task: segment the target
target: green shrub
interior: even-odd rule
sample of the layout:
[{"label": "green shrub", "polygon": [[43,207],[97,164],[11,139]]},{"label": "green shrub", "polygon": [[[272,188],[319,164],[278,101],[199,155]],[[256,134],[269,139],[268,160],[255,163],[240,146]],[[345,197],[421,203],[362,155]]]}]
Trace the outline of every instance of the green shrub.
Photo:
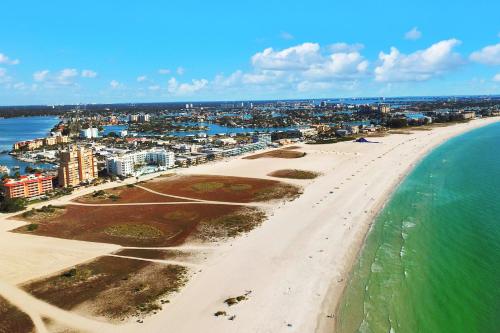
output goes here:
[{"label": "green shrub", "polygon": [[5,198],[0,204],[0,211],[5,213],[9,213],[21,211],[25,209],[27,205],[27,203],[26,199],[22,198],[12,198],[14,199]]},{"label": "green shrub", "polygon": [[33,224],[30,224],[26,227],[27,231],[32,232],[37,230],[39,225],[35,223],[31,223]]},{"label": "green shrub", "polygon": [[77,273],[77,269],[75,268],[73,268],[69,270],[63,273],[62,272],[62,277],[68,278],[72,278],[72,277],[76,276]]}]

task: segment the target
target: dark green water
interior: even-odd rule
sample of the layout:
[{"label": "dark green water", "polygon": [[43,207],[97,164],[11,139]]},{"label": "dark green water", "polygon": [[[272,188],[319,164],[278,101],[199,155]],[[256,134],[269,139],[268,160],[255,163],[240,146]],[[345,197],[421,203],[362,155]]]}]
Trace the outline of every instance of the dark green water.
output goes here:
[{"label": "dark green water", "polygon": [[421,162],[401,185],[377,219],[358,260],[338,311],[337,333],[351,332],[432,333],[450,332],[455,333],[500,332],[500,124],[493,124],[453,139],[439,147]]}]

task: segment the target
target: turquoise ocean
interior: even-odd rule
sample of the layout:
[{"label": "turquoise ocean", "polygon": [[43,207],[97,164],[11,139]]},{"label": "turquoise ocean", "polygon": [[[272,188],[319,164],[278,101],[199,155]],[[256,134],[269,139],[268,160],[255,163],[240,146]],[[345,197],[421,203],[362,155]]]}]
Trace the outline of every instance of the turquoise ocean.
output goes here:
[{"label": "turquoise ocean", "polygon": [[337,312],[337,323],[336,332],[413,333],[489,333],[500,332],[500,124],[496,123],[467,133],[449,140],[424,158],[397,189],[388,203],[378,216],[354,267]]}]

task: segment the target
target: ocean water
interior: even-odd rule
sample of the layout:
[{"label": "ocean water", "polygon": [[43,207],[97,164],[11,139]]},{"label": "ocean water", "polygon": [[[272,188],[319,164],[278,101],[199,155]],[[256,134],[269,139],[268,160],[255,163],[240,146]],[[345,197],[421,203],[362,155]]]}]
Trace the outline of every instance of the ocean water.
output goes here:
[{"label": "ocean water", "polygon": [[395,192],[392,198],[377,218],[352,273],[338,310],[336,332],[413,333],[489,333],[500,332],[500,124],[495,124],[470,132],[450,140],[430,153],[413,171]]},{"label": "ocean water", "polygon": [[[14,142],[44,137],[48,135],[53,126],[59,122],[58,118],[53,116],[47,117],[39,116],[41,117],[0,118],[0,151],[11,150]],[[53,166],[49,164],[36,164],[23,162],[18,160],[7,154],[0,154],[0,165],[6,165],[11,169],[11,173],[13,173],[12,167],[16,166],[20,167],[19,172],[24,173],[25,166],[47,169]]]}]

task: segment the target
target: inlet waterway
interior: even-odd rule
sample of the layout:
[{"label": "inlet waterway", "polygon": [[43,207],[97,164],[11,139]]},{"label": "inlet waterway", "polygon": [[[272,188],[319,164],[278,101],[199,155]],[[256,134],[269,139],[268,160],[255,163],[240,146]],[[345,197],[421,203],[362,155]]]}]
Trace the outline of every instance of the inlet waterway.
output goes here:
[{"label": "inlet waterway", "polygon": [[18,141],[31,140],[37,138],[42,138],[47,136],[52,128],[60,121],[57,117],[49,116],[38,116],[34,117],[26,117],[4,118],[0,118],[0,151],[5,153],[0,154],[0,164],[8,167],[13,175],[14,171],[18,171],[22,174],[27,166],[42,169],[48,169],[53,168],[53,165],[41,163],[30,163],[21,161],[6,153],[5,152],[11,150],[14,143]]}]

